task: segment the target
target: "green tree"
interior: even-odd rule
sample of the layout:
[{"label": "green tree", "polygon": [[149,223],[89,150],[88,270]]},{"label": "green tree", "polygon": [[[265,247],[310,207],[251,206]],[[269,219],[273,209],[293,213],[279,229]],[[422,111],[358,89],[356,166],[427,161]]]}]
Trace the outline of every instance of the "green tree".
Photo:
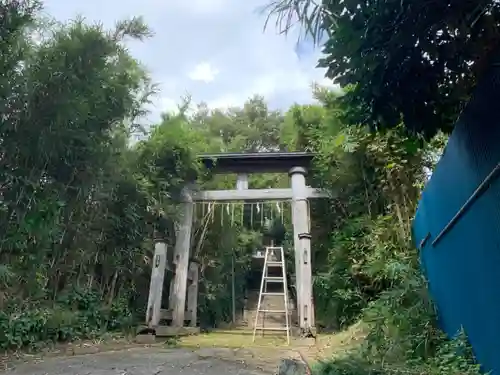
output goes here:
[{"label": "green tree", "polygon": [[[306,148],[316,152],[314,176],[315,184],[331,192],[331,199],[326,202],[314,202],[311,208],[312,224],[311,232],[314,240],[314,286],[317,320],[320,325],[335,329],[344,328],[359,320],[368,333],[362,346],[347,354],[324,364],[318,371],[325,374],[422,373],[457,373],[478,374],[478,368],[468,362],[472,358],[462,341],[447,341],[437,327],[435,313],[427,291],[425,280],[420,271],[419,256],[411,241],[410,226],[423,183],[426,178],[423,167],[432,162],[432,155],[443,146],[439,137],[431,142],[424,142],[420,137],[409,136],[403,126],[374,134],[368,126],[346,125],[343,120],[351,109],[337,95],[320,90],[315,93],[321,104],[316,106],[294,106],[286,116],[293,122],[283,129],[285,135],[292,133],[289,128],[295,128],[295,137],[289,137],[298,149]],[[463,348],[464,357],[456,357],[456,346]]]},{"label": "green tree", "polygon": [[[0,8],[1,57],[0,72],[0,106],[3,110],[0,131],[0,258],[2,266],[0,270],[0,347],[16,348],[48,340],[64,340],[76,337],[86,337],[130,323],[131,313],[137,306],[127,300],[140,301],[143,292],[137,292],[137,286],[149,280],[149,265],[144,260],[151,256],[152,236],[158,220],[151,208],[156,197],[150,193],[151,175],[143,179],[137,167],[138,154],[128,144],[128,138],[153,88],[145,71],[127,52],[123,43],[126,38],[142,39],[151,34],[139,18],[121,22],[112,31],[78,20],[66,25],[39,24],[39,3],[27,1],[5,1]],[[176,190],[174,179],[166,188]],[[191,165],[179,166],[189,171]]]},{"label": "green tree", "polygon": [[500,6],[496,1],[488,0],[472,2],[464,0],[458,1],[443,1],[430,6],[426,3],[411,0],[353,1],[280,0],[272,3],[267,11],[278,17],[280,30],[286,32],[295,20],[299,20],[304,31],[317,42],[326,38],[323,48],[324,55],[318,66],[327,68],[327,76],[344,87],[353,86],[343,99],[357,110],[351,122],[367,124],[377,129],[398,126],[402,121],[408,129],[424,134],[429,138],[441,130],[448,131],[453,127],[456,117],[467,100],[478,79],[482,76],[500,40],[499,24],[500,20]]},{"label": "green tree", "polygon": [[219,109],[209,110],[204,103],[199,105],[192,122],[197,131],[206,132],[209,137],[219,143],[219,149],[213,151],[218,152],[250,152],[279,151],[280,147],[279,140],[279,134],[282,121],[282,114],[278,111],[273,111],[269,110],[266,102],[263,97],[255,96],[246,101],[241,108],[230,108],[225,111]]}]

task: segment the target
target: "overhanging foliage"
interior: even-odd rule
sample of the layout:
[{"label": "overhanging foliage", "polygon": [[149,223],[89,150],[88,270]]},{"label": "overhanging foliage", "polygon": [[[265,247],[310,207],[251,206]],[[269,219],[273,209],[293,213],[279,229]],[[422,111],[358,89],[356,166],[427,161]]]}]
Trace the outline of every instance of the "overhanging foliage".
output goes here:
[{"label": "overhanging foliage", "polygon": [[277,0],[268,10],[285,21],[278,25],[285,33],[297,18],[305,32],[311,35],[317,43],[325,41],[319,66],[327,69],[327,76],[344,87],[353,86],[344,99],[357,112],[351,119],[354,124],[368,124],[377,129],[396,127],[402,123],[410,130],[431,137],[441,130],[450,132],[458,115],[468,99],[477,81],[487,69],[493,53],[497,53],[500,40],[500,4],[494,0],[467,1],[463,0],[424,2],[415,0],[394,0],[372,1],[346,0],[325,0],[317,2],[313,0]]}]

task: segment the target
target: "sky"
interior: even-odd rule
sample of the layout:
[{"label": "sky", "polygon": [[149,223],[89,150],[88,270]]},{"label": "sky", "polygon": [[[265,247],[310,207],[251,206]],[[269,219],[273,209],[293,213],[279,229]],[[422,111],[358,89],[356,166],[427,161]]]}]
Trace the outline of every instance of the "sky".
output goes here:
[{"label": "sky", "polygon": [[190,95],[194,103],[205,102],[212,108],[225,108],[242,105],[247,99],[255,94],[264,96],[272,109],[285,109],[292,104],[313,102],[310,83],[314,82],[327,86],[333,85],[330,81],[324,78],[324,70],[316,68],[321,51],[306,40],[297,46],[297,33],[288,36],[278,35],[273,23],[264,33],[265,15],[259,11],[269,0],[89,0],[83,1],[45,0],[45,13],[60,21],[71,20],[80,15],[90,22],[101,22],[106,28],[112,28],[117,20],[141,15],[155,34],[152,38],[141,43],[135,42],[129,46],[133,56],[142,62],[149,71],[154,82],[159,85],[159,94],[155,97],[148,120],[154,122],[159,119],[162,112],[175,110],[181,101],[181,97]]}]

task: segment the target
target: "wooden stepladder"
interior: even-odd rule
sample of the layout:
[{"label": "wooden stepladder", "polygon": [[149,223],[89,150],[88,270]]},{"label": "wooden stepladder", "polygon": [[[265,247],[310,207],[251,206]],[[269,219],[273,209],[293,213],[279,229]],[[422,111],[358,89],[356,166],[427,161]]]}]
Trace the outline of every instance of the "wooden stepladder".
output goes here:
[{"label": "wooden stepladder", "polygon": [[[288,307],[288,288],[286,274],[285,260],[283,247],[266,247],[262,276],[256,313],[253,334],[253,343],[255,340],[257,330],[261,330],[263,333],[265,330],[274,331],[286,331],[287,341],[288,345],[290,342],[290,319]],[[265,321],[266,313],[279,314],[285,314],[285,327],[265,327]],[[282,296],[284,308],[282,309],[268,309],[262,308],[263,300],[267,296]],[[267,285],[270,283],[282,284],[283,292],[267,292]],[[281,276],[269,276],[269,270],[270,266],[281,270]],[[259,318],[262,313],[262,324],[259,326]]]}]

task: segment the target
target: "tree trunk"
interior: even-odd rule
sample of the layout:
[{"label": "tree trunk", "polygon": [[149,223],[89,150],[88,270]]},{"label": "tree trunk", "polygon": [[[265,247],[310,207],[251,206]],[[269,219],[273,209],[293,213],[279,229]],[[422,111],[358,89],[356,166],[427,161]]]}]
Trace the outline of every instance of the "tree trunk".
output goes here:
[{"label": "tree trunk", "polygon": [[113,302],[114,299],[116,286],[118,278],[118,270],[116,270],[113,275],[109,292],[108,297],[108,302],[107,300],[108,306],[111,306]]}]

